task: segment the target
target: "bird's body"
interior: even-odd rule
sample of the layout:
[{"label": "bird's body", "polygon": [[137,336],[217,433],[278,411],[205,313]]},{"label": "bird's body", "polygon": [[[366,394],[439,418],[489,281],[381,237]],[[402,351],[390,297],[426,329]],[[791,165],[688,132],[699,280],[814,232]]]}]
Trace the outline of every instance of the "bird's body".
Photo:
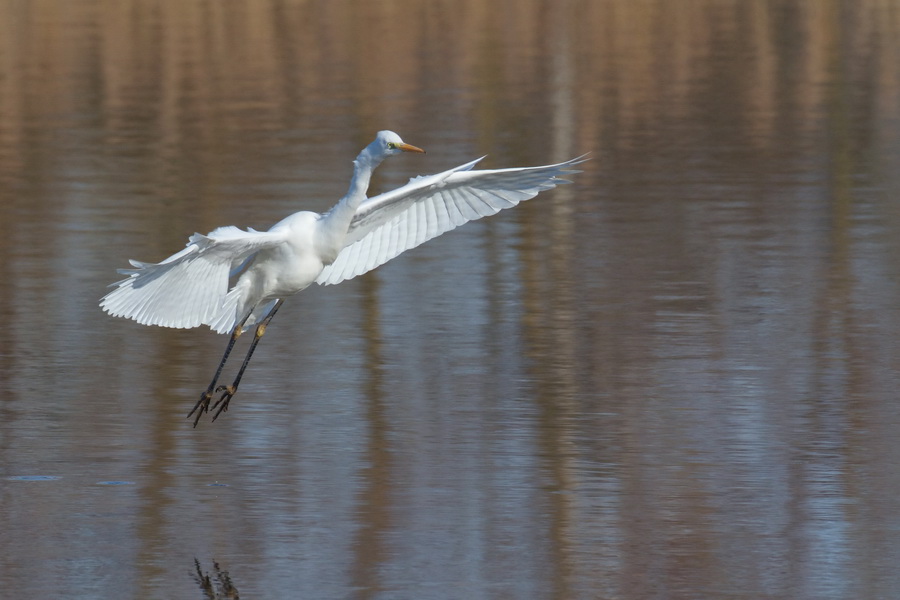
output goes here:
[{"label": "bird's body", "polygon": [[[365,197],[372,172],[385,157],[402,152],[424,152],[418,148],[405,143],[394,132],[382,131],[354,160],[354,174],[347,194],[328,213],[296,212],[263,232],[230,226],[191,236],[186,248],[157,264],[131,261],[133,268],[119,271],[128,276],[99,302],[110,315],[130,318],[142,324],[184,328],[206,325],[217,332],[233,334],[215,378],[193,410],[206,411],[213,391],[225,391],[217,415],[227,407],[258,340],[284,298],[297,293],[316,282],[322,285],[335,284],[365,273],[405,251],[466,222],[493,214],[565,181],[558,176],[575,172],[569,168],[584,159],[539,167],[474,171],[477,160],[435,175],[413,178],[407,185],[372,198]],[[256,338],[233,385],[214,388],[236,338],[248,327],[258,323]]]}]

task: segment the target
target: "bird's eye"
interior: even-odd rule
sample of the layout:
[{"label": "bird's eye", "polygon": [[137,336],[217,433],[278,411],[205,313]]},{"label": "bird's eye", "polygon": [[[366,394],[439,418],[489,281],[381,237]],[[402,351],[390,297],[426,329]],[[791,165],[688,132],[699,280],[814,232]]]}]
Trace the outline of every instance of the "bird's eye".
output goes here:
[{"label": "bird's eye", "polygon": [[387,148],[392,150],[397,148],[397,147],[396,143],[392,142],[388,142],[387,144]]}]

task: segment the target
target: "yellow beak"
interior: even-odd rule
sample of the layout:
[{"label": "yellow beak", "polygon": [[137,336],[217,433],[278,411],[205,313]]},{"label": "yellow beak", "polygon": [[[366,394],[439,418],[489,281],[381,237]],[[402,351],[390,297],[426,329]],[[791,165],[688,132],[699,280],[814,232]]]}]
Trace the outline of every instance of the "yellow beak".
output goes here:
[{"label": "yellow beak", "polygon": [[425,150],[407,143],[400,143],[395,146],[402,151],[407,152],[425,153]]}]

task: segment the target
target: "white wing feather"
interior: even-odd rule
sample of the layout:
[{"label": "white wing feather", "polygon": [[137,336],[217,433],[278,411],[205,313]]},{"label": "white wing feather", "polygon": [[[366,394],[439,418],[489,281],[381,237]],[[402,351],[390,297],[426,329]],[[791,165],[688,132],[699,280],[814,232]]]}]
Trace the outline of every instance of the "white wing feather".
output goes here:
[{"label": "white wing feather", "polygon": [[100,306],[111,315],[129,318],[142,324],[178,328],[190,328],[205,324],[220,332],[228,331],[228,324],[234,320],[223,315],[223,311],[235,308],[226,306],[230,273],[256,252],[279,245],[285,241],[285,233],[246,230],[230,226],[219,228],[206,235],[196,233],[191,236],[186,248],[157,264],[130,260],[134,269],[120,269],[120,273],[129,277],[111,285],[116,288],[101,299]]},{"label": "white wing feather", "polygon": [[534,197],[542,191],[570,182],[560,176],[580,172],[569,168],[585,161],[583,156],[562,163],[544,166],[493,170],[471,170],[479,159],[438,174],[413,178],[403,187],[362,201],[350,225],[344,247],[334,262],[325,268],[316,281],[321,285],[331,285],[361,275],[394,258],[400,254],[467,222],[491,215]]}]

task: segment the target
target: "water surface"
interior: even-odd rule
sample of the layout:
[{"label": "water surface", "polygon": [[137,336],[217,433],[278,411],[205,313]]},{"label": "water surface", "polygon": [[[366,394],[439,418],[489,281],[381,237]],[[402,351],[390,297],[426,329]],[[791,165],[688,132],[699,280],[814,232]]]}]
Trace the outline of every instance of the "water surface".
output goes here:
[{"label": "water surface", "polygon": [[[900,40],[900,8],[892,2],[515,2],[235,2],[0,1],[0,245],[7,269],[0,291],[0,531],[0,597],[205,598],[195,571],[226,578],[247,598],[741,598],[828,599],[893,598],[900,587],[900,435],[900,285]],[[344,192],[354,154],[386,127],[430,153],[391,159],[375,179],[379,191],[484,155],[487,168],[540,164],[593,153],[573,184],[441,237],[359,279],[293,297],[276,316],[227,415],[193,429],[184,417],[208,382],[226,340],[211,333],[145,327],[104,315],[96,304],[127,259],[159,260],[181,248],[190,234],[228,224],[265,228],[296,209],[326,210]]]}]

